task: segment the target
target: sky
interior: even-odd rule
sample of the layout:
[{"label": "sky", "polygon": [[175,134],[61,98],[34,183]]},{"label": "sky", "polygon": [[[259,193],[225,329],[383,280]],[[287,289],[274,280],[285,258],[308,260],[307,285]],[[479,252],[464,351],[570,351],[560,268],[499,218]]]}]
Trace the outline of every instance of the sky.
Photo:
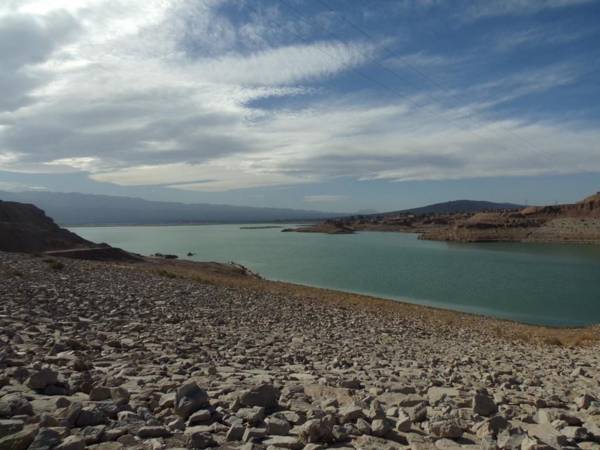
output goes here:
[{"label": "sky", "polygon": [[576,201],[600,189],[600,0],[362,0],[1,0],[0,11],[0,190],[43,190],[132,196],[160,200],[300,208],[342,212],[394,210],[458,198],[537,204]]}]

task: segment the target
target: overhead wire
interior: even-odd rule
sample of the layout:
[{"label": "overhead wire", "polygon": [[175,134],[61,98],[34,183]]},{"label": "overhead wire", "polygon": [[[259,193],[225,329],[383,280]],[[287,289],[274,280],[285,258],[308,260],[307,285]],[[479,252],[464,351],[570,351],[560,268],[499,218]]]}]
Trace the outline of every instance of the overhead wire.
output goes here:
[{"label": "overhead wire", "polygon": [[[414,86],[419,87],[416,83],[412,82],[393,69],[382,64],[376,60],[373,64],[388,73],[404,82],[408,82]],[[510,134],[516,139],[520,141],[537,153],[542,153],[535,146],[509,128],[503,127],[500,123],[500,127]],[[415,73],[427,79],[438,88],[445,90],[443,86],[427,75],[423,72],[409,64],[407,64]],[[301,20],[310,25],[312,25],[295,7],[291,6],[287,0],[279,0]],[[337,15],[341,16],[343,20],[370,40],[376,40],[373,36],[338,13]],[[470,128],[465,127],[458,119],[448,118],[445,120],[456,123],[463,130],[475,135],[480,138],[486,139],[486,138]],[[428,91],[422,94],[429,99],[434,105],[440,102],[432,96]],[[321,26],[328,35],[338,40],[342,40],[340,36],[328,30]],[[331,12],[337,12],[330,7],[322,0],[314,0]],[[464,121],[471,118],[476,113],[471,113],[460,118]],[[501,144],[495,144],[503,149],[508,150],[509,147]],[[383,47],[389,55],[394,56],[390,51]],[[444,117],[440,114],[433,114],[439,117]]]}]

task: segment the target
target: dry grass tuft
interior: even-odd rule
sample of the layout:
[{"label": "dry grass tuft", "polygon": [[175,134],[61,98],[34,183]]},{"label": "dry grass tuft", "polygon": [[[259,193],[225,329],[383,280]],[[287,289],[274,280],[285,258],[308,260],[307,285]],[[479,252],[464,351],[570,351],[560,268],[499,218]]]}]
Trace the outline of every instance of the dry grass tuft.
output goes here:
[{"label": "dry grass tuft", "polygon": [[49,258],[45,259],[44,260],[52,270],[59,271],[63,270],[65,268],[65,264],[59,261]]}]

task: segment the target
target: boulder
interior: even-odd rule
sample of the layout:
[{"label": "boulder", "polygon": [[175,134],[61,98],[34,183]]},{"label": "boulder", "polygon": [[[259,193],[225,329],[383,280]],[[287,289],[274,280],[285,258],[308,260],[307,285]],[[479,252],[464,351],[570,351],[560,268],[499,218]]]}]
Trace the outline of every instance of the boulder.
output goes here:
[{"label": "boulder", "polygon": [[191,426],[205,424],[212,422],[212,415],[210,410],[206,409],[202,409],[195,412],[189,417],[188,421],[188,425]]},{"label": "boulder", "polygon": [[20,431],[24,428],[24,422],[20,420],[0,420],[0,438],[16,433]]},{"label": "boulder", "polygon": [[396,430],[402,432],[408,432],[411,430],[412,426],[412,421],[409,415],[404,412],[403,410],[399,410],[397,419],[396,424]]},{"label": "boulder", "polygon": [[229,429],[227,432],[226,436],[226,440],[229,441],[240,441],[243,439],[245,428],[244,426],[236,423],[234,423]]},{"label": "boulder", "polygon": [[477,436],[483,439],[487,436],[491,436],[494,438],[503,430],[507,428],[509,425],[508,421],[502,416],[498,415],[488,419],[474,426],[474,430]]},{"label": "boulder", "polygon": [[579,409],[588,409],[593,401],[597,400],[592,396],[591,395],[586,393],[580,396],[576,399],[576,404]]},{"label": "boulder", "polygon": [[371,424],[372,433],[374,436],[383,437],[391,430],[391,425],[387,419],[374,419]]},{"label": "boulder", "polygon": [[270,417],[265,420],[267,430],[267,434],[272,435],[278,435],[285,436],[289,434],[290,428],[290,424],[286,420],[274,417]]},{"label": "boulder", "polygon": [[32,374],[27,380],[25,384],[31,389],[37,391],[43,391],[47,387],[51,385],[58,383],[58,374],[54,371],[49,368],[44,368]]},{"label": "boulder", "polygon": [[28,448],[34,440],[38,432],[38,428],[37,425],[31,425],[24,427],[24,429],[18,432],[4,437],[0,439],[0,450],[27,450]]},{"label": "boulder", "polygon": [[251,427],[249,427],[245,429],[242,439],[242,441],[247,442],[263,439],[267,435],[266,430],[265,428]]},{"label": "boulder", "polygon": [[130,394],[128,390],[123,387],[116,387],[110,389],[110,396],[115,404],[119,406],[128,404],[130,399]]},{"label": "boulder", "polygon": [[435,436],[441,438],[447,438],[454,439],[459,438],[463,435],[464,431],[460,423],[455,419],[442,419],[444,420],[439,420],[429,423],[429,432]]},{"label": "boulder", "polygon": [[8,418],[19,415],[25,415],[29,416],[33,415],[33,408],[30,402],[21,394],[8,394],[0,399],[0,417]]},{"label": "boulder", "polygon": [[492,397],[486,392],[477,392],[473,398],[472,405],[473,412],[482,416],[488,417],[494,414],[498,411],[498,408]]},{"label": "boulder", "polygon": [[251,408],[241,408],[236,412],[236,416],[248,423],[252,425],[255,425],[259,423],[264,419],[265,415],[265,408],[256,406]]},{"label": "boulder", "polygon": [[103,425],[98,425],[96,426],[87,426],[81,430],[81,435],[85,442],[87,446],[99,443],[104,440],[105,432],[107,427]]},{"label": "boulder", "polygon": [[190,415],[199,410],[210,406],[208,395],[205,390],[201,389],[193,380],[183,385],[177,390],[175,400],[175,413],[186,420],[190,417]]},{"label": "boulder", "polygon": [[75,422],[75,427],[82,427],[95,426],[107,423],[107,419],[104,413],[98,407],[94,406],[90,406],[88,407],[82,408]]},{"label": "boulder", "polygon": [[170,432],[167,428],[160,426],[144,426],[139,429],[137,434],[141,439],[160,438],[168,437],[172,434]]},{"label": "boulder", "polygon": [[60,434],[56,431],[52,429],[48,428],[43,428],[39,430],[39,431],[33,441],[28,448],[28,450],[50,450],[55,447],[61,442],[61,438]]},{"label": "boulder", "polygon": [[300,428],[299,437],[302,442],[306,444],[310,443],[331,442],[333,441],[333,435],[332,433],[334,421],[326,416],[326,417],[319,419],[313,419],[309,420]]},{"label": "boulder", "polygon": [[73,435],[67,437],[58,445],[53,450],[85,450],[85,442],[82,438],[78,436]]},{"label": "boulder", "polygon": [[253,387],[241,393],[239,400],[242,405],[249,407],[259,406],[264,408],[268,411],[273,411],[279,407],[280,390],[271,384],[264,383]]},{"label": "boulder", "polygon": [[527,424],[526,431],[530,438],[534,438],[540,442],[554,448],[560,448],[568,444],[568,439],[554,428],[551,424]]},{"label": "boulder", "polygon": [[348,423],[354,423],[357,419],[361,418],[365,419],[366,417],[361,407],[354,405],[350,405],[341,408],[338,413],[340,422],[343,424]]},{"label": "boulder", "polygon": [[201,449],[213,447],[218,447],[218,443],[212,437],[211,433],[191,429],[185,433],[185,441],[187,448],[194,449]]},{"label": "boulder", "polygon": [[370,424],[364,419],[360,418],[356,421],[356,427],[358,431],[361,435],[370,435],[372,431]]},{"label": "boulder", "polygon": [[268,438],[262,441],[262,445],[269,447],[267,448],[286,449],[299,450],[304,447],[297,437],[287,436],[269,436]]},{"label": "boulder", "polygon": [[526,437],[526,434],[522,430],[518,429],[512,429],[508,428],[498,433],[497,440],[497,446],[501,449],[516,449],[520,448],[523,441]]},{"label": "boulder", "polygon": [[428,389],[427,394],[428,400],[431,405],[435,405],[444,399],[448,397],[452,398],[460,396],[460,392],[457,388],[439,387],[432,387]]},{"label": "boulder", "polygon": [[92,401],[103,401],[107,400],[111,398],[111,392],[110,388],[103,386],[94,386],[89,393],[89,400]]}]

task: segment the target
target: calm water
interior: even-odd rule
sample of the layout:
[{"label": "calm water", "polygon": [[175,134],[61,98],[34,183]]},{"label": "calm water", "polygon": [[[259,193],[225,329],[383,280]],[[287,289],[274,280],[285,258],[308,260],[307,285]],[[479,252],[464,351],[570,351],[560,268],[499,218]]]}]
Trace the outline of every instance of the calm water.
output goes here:
[{"label": "calm water", "polygon": [[239,225],[202,225],[204,226],[71,228],[80,235],[95,242],[106,242],[130,251],[148,255],[156,252],[176,254],[185,258],[189,251],[197,254],[193,259],[225,262],[234,261],[244,265],[270,279],[361,293],[533,323],[561,325],[580,325],[600,322],[600,246],[583,246],[540,244],[458,244],[418,240],[414,234],[368,232],[352,235],[330,235],[295,233],[283,233],[278,229],[243,230]]}]

